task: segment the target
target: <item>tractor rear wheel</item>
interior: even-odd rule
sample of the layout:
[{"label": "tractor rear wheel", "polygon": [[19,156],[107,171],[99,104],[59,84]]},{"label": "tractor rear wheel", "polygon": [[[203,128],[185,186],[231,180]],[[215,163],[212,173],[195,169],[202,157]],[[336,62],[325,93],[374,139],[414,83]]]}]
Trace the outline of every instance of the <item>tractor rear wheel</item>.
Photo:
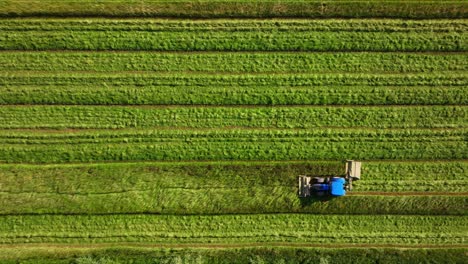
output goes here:
[{"label": "tractor rear wheel", "polygon": [[313,183],[324,183],[325,179],[321,177],[314,177],[313,179]]}]

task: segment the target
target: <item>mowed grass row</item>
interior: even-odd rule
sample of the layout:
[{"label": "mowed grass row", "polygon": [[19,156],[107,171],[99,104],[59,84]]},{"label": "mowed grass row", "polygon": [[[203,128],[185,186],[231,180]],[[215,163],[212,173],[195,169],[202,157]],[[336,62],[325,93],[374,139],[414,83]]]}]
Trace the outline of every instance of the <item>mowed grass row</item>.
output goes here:
[{"label": "mowed grass row", "polygon": [[413,129],[393,130],[353,129],[320,129],[298,130],[258,129],[235,129],[145,130],[119,130],[115,131],[105,130],[83,131],[22,131],[6,130],[0,131],[0,162],[48,163],[114,161],[146,161],[151,160],[168,161],[191,160],[337,160],[351,158],[363,160],[376,159],[402,160],[407,159],[464,159],[468,157],[466,152],[467,142],[465,129],[418,130]]},{"label": "mowed grass row", "polygon": [[15,71],[13,72],[2,72],[0,81],[2,91],[0,97],[4,103],[26,103],[81,104],[113,104],[117,103],[130,104],[197,104],[282,104],[332,104],[353,103],[372,104],[380,102],[384,104],[403,103],[418,104],[421,100],[424,104],[433,103],[466,104],[468,99],[462,95],[468,84],[468,76],[463,73],[429,73],[395,74],[344,73],[340,74],[229,74],[225,75],[182,73],[101,73],[33,73],[26,71]]},{"label": "mowed grass row", "polygon": [[196,31],[205,32],[209,29],[210,31],[231,32],[265,31],[269,32],[276,31],[291,31],[306,32],[310,31],[325,32],[418,32],[452,32],[463,33],[468,26],[468,19],[438,19],[412,20],[390,19],[279,19],[204,19],[200,20],[182,19],[159,19],[155,18],[149,19],[126,19],[77,18],[59,19],[24,18],[20,19],[3,19],[0,23],[0,29],[8,31],[67,31],[71,30],[82,31],[131,31],[174,32]]},{"label": "mowed grass row", "polygon": [[[468,103],[466,97],[460,95],[465,91],[467,85],[465,73],[464,54],[344,53],[335,54],[331,53],[223,53],[219,54],[207,53],[147,53],[129,52],[118,53],[52,52],[6,52],[0,54],[4,60],[5,70],[2,77],[3,84],[0,103],[5,104],[208,104],[212,105],[233,104],[263,104],[267,105],[308,104],[462,104]],[[187,74],[196,71],[217,73],[262,73],[274,71],[275,75],[227,75]],[[155,70],[159,72],[169,72],[177,70],[187,72],[176,74],[144,74],[150,70]],[[432,74],[395,74],[395,72],[430,72]],[[79,72],[57,74],[57,70],[73,70]],[[88,71],[110,71],[115,73],[108,74],[98,73],[93,74]],[[54,73],[40,73],[36,71],[54,71]],[[393,61],[389,64],[381,63],[386,60]],[[226,65],[235,68],[229,72]],[[452,73],[441,73],[449,69]],[[80,69],[84,70],[89,73],[80,73]],[[310,70],[312,74],[302,74]],[[460,74],[452,74],[458,70]],[[386,74],[374,74],[380,72]]]},{"label": "mowed grass row", "polygon": [[78,85],[83,87],[99,85],[106,86],[218,86],[245,86],[267,87],[290,86],[294,87],[301,86],[422,86],[468,86],[468,77],[464,72],[444,73],[410,73],[406,74],[394,73],[377,74],[369,73],[344,73],[338,74],[334,73],[288,74],[281,73],[275,74],[214,74],[192,73],[148,73],[116,72],[110,73],[68,72],[56,73],[21,71],[2,71],[0,75],[0,84],[10,87],[21,85],[27,86],[60,85]]},{"label": "mowed grass row", "polygon": [[46,215],[0,216],[0,243],[85,243],[130,242],[173,243],[179,244],[188,243],[224,243],[263,242],[294,242],[317,243],[333,245],[339,243],[362,243],[404,245],[464,245],[467,235],[466,218],[458,216],[404,216],[336,215],[285,214],[229,215],[207,216],[189,216],[141,215]]},{"label": "mowed grass row", "polygon": [[[206,105],[468,105],[468,97],[463,96],[468,88],[467,84],[456,86],[449,86],[451,81],[444,81],[445,85],[431,86],[385,86],[381,83],[377,86],[361,85],[351,86],[347,85],[337,86],[339,82],[334,80],[335,85],[322,86],[318,84],[313,84],[309,86],[264,85],[236,86],[231,83],[227,85],[201,86],[201,82],[197,82],[197,86],[183,85],[175,86],[141,85],[118,83],[114,81],[111,85],[105,80],[75,80],[73,85],[65,84],[57,85],[49,84],[37,86],[33,84],[23,85],[16,85],[5,84],[0,86],[0,104],[31,104],[88,105]],[[423,82],[427,85],[433,85],[428,81]],[[409,80],[406,85],[413,85]]]},{"label": "mowed grass row", "polygon": [[[208,187],[233,188],[258,185],[273,186],[297,186],[297,175],[324,176],[345,176],[344,163],[339,161],[250,161],[246,162],[240,161],[208,161],[206,162],[155,162],[133,163],[99,163],[34,165],[28,164],[0,164],[1,191],[15,193],[36,191],[45,193],[57,191],[64,193],[108,193],[129,190],[145,189],[146,184],[151,187],[184,187],[197,188]],[[457,186],[464,179],[468,176],[468,163],[464,160],[459,161],[366,161],[362,163],[362,180],[354,182],[353,187],[358,191],[377,191],[382,189],[369,189],[374,183],[388,181],[389,185],[384,191],[395,191],[462,192],[466,190]],[[407,182],[399,186],[389,184],[393,182]],[[436,183],[440,183],[439,189],[434,187]],[[417,186],[411,183],[418,182]]]},{"label": "mowed grass row", "polygon": [[372,18],[376,17],[395,18],[415,18],[419,19],[436,18],[467,18],[467,7],[464,1],[390,1],[292,1],[288,0],[274,1],[257,1],[253,2],[244,0],[230,1],[217,0],[217,1],[129,1],[116,0],[100,2],[83,0],[77,1],[64,1],[60,2],[49,0],[43,1],[31,0],[21,1],[1,0],[0,17],[121,17],[138,17],[205,18],[228,17],[251,18],[264,18],[275,17],[332,18],[338,17],[349,18]]},{"label": "mowed grass row", "polygon": [[49,71],[53,72],[74,71],[118,72],[123,71],[181,72],[245,73],[342,73],[346,72],[359,73],[376,73],[380,72],[397,73],[456,71],[466,72],[468,68],[468,55],[463,53],[378,53],[374,52],[332,53],[303,53],[299,52],[289,53],[282,52],[268,53],[237,53],[219,52],[215,53],[205,52],[185,53],[147,52],[56,52],[5,51],[0,53],[0,62],[3,71]]},{"label": "mowed grass row", "polygon": [[299,199],[297,195],[297,187],[245,186],[240,188],[232,187],[209,187],[195,188],[182,186],[178,187],[147,187],[152,189],[122,191],[115,193],[63,193],[55,191],[50,193],[27,192],[23,193],[0,193],[0,215],[47,214],[133,214],[137,213],[175,215],[247,214],[270,213],[299,213],[322,214],[403,215],[468,215],[468,211],[461,205],[468,203],[468,196],[454,195],[411,195],[368,195],[364,194],[342,197],[335,199]]},{"label": "mowed grass row", "polygon": [[0,106],[0,128],[44,128],[51,129],[74,128],[86,129],[125,128],[224,128],[306,128],[333,127],[402,128],[462,128],[467,127],[468,107],[464,106],[394,106],[364,107],[346,106],[326,107],[322,106],[268,107],[263,106],[253,107],[234,107],[218,106],[214,107],[202,106],[145,106],[141,107],[121,106]]},{"label": "mowed grass row", "polygon": [[[354,184],[353,192],[378,192],[385,196],[368,196],[364,193],[357,196],[348,196],[337,199],[299,199],[297,195],[297,175],[326,176],[344,175],[344,165],[339,162],[307,162],[227,162],[177,163],[127,163],[56,165],[0,165],[0,214],[102,214],[125,213],[186,214],[238,214],[296,212],[320,214],[392,214],[467,215],[467,209],[459,205],[468,202],[467,196],[457,195],[466,191],[466,176],[467,163],[463,161],[449,162],[364,162],[362,179]],[[404,195],[404,192],[420,192],[423,196]],[[402,192],[396,195],[391,192]],[[439,193],[432,196],[431,192]]]},{"label": "mowed grass row", "polygon": [[141,50],[164,51],[452,51],[466,51],[468,47],[464,43],[466,39],[468,24],[466,20],[440,20],[407,22],[399,20],[269,20],[203,20],[196,22],[185,20],[96,20],[50,19],[46,20],[28,19],[0,21],[0,50]]},{"label": "mowed grass row", "polygon": [[186,248],[163,248],[146,245],[133,246],[129,245],[106,245],[102,246],[90,245],[63,247],[58,243],[57,245],[32,245],[28,246],[20,245],[0,248],[0,258],[3,264],[17,264],[18,260],[23,264],[60,264],[111,263],[115,264],[132,263],[185,263],[190,264],[207,263],[319,263],[324,260],[339,264],[348,263],[374,263],[391,264],[395,263],[410,264],[419,262],[436,263],[463,263],[466,258],[466,249],[462,248],[406,248],[402,249],[396,248],[370,248],[354,247],[337,248],[313,247],[300,245],[268,246],[254,246],[248,245],[239,248],[219,247],[208,244],[196,245]]}]

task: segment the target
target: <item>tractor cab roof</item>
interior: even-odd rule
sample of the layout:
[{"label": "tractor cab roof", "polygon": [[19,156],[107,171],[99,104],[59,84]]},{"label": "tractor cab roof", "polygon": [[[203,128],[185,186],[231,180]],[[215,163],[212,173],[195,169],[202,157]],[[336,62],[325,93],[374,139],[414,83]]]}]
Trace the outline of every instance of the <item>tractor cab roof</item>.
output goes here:
[{"label": "tractor cab roof", "polygon": [[343,196],[346,194],[345,187],[345,179],[343,178],[332,178],[331,183],[331,195],[336,196]]}]

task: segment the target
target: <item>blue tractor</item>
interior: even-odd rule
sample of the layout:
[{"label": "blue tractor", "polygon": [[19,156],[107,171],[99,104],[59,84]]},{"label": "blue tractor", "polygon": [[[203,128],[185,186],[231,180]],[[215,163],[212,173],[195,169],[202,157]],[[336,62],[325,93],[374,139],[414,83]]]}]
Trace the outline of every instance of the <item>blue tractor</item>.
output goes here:
[{"label": "blue tractor", "polygon": [[345,175],[342,177],[311,177],[303,175],[299,176],[299,197],[305,198],[311,196],[317,196],[321,197],[326,196],[342,196],[346,195],[346,191],[350,191],[352,188],[352,182],[360,179],[361,169],[361,162],[351,160],[347,160],[345,167]]}]

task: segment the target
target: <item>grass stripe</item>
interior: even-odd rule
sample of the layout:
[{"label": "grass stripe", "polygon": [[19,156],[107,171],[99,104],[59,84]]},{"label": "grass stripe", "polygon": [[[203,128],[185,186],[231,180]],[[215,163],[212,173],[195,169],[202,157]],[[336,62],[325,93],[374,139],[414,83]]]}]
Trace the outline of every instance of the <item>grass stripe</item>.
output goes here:
[{"label": "grass stripe", "polygon": [[346,129],[336,129],[299,131],[283,130],[215,130],[211,129],[193,130],[133,130],[111,131],[101,130],[72,132],[68,131],[0,131],[1,152],[0,160],[4,162],[50,163],[63,162],[134,161],[158,160],[163,161],[196,160],[314,160],[345,159],[351,157],[358,159],[393,159],[397,160],[408,159],[466,159],[466,130],[368,130]]},{"label": "grass stripe", "polygon": [[447,262],[456,263],[464,263],[466,248],[435,248],[431,245],[425,245],[420,248],[415,248],[411,246],[405,246],[405,248],[392,248],[388,245],[381,247],[374,244],[371,249],[367,244],[358,246],[354,245],[347,245],[343,248],[328,248],[321,244],[275,243],[253,243],[248,244],[192,244],[185,246],[181,246],[167,250],[168,245],[160,244],[151,244],[136,246],[134,244],[126,245],[99,244],[77,245],[69,245],[65,247],[59,244],[47,245],[18,246],[0,249],[0,258],[5,264],[16,263],[19,259],[23,263],[45,264],[54,263],[99,263],[112,261],[112,263],[145,263],[149,258],[159,263],[168,263],[181,262],[190,264],[199,262],[208,263],[243,263],[256,262],[273,263],[282,261],[313,263],[318,263],[322,260],[332,261],[337,264],[344,259],[358,263],[372,262],[387,263],[414,263],[420,261],[439,263]]},{"label": "grass stripe", "polygon": [[105,72],[128,71],[184,72],[249,73],[309,72],[313,73],[342,72],[411,72],[466,71],[468,67],[468,55],[462,54],[388,53],[254,53],[166,53],[144,52],[49,52],[0,52],[0,62],[4,71],[72,71],[94,71]]},{"label": "grass stripe", "polygon": [[[288,214],[259,215],[182,216],[146,215],[114,215],[98,216],[84,215],[64,216],[60,215],[28,216],[0,216],[0,242],[5,243],[37,242],[52,243],[95,243],[124,241],[129,242],[179,243],[197,243],[210,242],[214,243],[243,242],[298,242],[331,244],[335,243],[420,244],[455,245],[464,244],[467,234],[464,217],[442,216],[364,216]],[[341,232],[335,232],[338,227]]]},{"label": "grass stripe", "polygon": [[106,193],[91,193],[86,191],[66,193],[65,189],[59,187],[59,193],[24,192],[20,193],[0,193],[2,207],[0,214],[94,214],[143,213],[189,215],[223,214],[293,213],[329,214],[398,215],[467,215],[467,209],[459,206],[468,202],[468,196],[447,194],[443,195],[432,195],[428,193],[424,195],[367,195],[360,194],[332,199],[298,199],[297,194],[297,187],[289,187],[255,186],[238,188],[234,187],[193,187],[185,185],[179,187],[149,187],[145,190],[128,190]]},{"label": "grass stripe", "polygon": [[[352,86],[322,86],[318,85],[302,86],[233,86],[218,85],[208,86],[192,86],[188,85],[176,86],[159,86],[147,85],[139,86],[118,84],[114,81],[110,87],[107,81],[83,82],[73,81],[75,85],[65,84],[58,86],[51,84],[37,86],[27,85],[8,85],[0,86],[0,104],[50,104],[95,105],[191,105],[195,104],[204,105],[468,105],[468,98],[462,95],[466,92],[468,85],[456,86],[366,86],[362,85]],[[411,81],[406,83],[410,85],[414,85]]]},{"label": "grass stripe", "polygon": [[436,19],[414,20],[388,19],[276,19],[204,19],[200,20],[180,19],[169,20],[165,19],[106,19],[102,18],[92,19],[77,18],[73,19],[52,19],[4,19],[0,21],[0,28],[8,32],[35,31],[43,32],[87,31],[93,32],[114,31],[171,32],[206,32],[208,28],[210,32],[273,32],[292,31],[297,32],[379,32],[422,33],[427,32],[450,33],[464,33],[468,25],[467,19]]},{"label": "grass stripe", "polygon": [[465,122],[468,112],[468,107],[463,106],[397,107],[391,106],[383,107],[311,107],[307,106],[285,107],[208,107],[204,106],[162,107],[84,106],[0,106],[0,128],[77,128],[81,129],[96,128],[163,128],[217,128],[234,127],[257,128],[305,128],[328,127],[353,127],[386,128],[461,128],[468,126]]},{"label": "grass stripe", "polygon": [[183,20],[168,21],[162,20],[93,20],[89,21],[69,20],[33,20],[0,20],[0,29],[4,29],[0,35],[0,50],[137,50],[172,51],[465,51],[467,46],[462,44],[466,38],[466,20],[418,21],[384,20],[216,20],[203,20],[195,22]]},{"label": "grass stripe", "polygon": [[432,18],[466,18],[468,13],[465,1],[340,1],[292,1],[288,0],[274,1],[247,1],[243,0],[231,1],[117,1],[94,2],[88,1],[63,1],[59,3],[50,0],[44,1],[31,0],[15,1],[1,0],[0,17],[78,17],[174,17],[197,18],[230,17],[247,17],[254,18],[277,17],[332,18],[336,17],[351,18],[370,18],[375,17],[398,18],[415,18],[419,19]]},{"label": "grass stripe", "polygon": [[13,72],[4,71],[0,75],[0,83],[9,87],[21,85],[31,85],[35,86],[44,85],[78,85],[82,86],[99,85],[106,87],[113,86],[173,86],[177,87],[184,86],[255,86],[259,87],[284,86],[335,86],[339,85],[346,86],[460,86],[468,87],[468,76],[463,73],[431,73],[397,74],[392,73],[384,74],[351,73],[335,74],[228,74],[224,75],[218,74],[172,73],[161,73],[157,74],[141,73],[57,73]]},{"label": "grass stripe", "polygon": [[[89,214],[130,213],[147,212],[165,214],[200,214],[301,212],[329,214],[345,213],[354,214],[466,214],[466,210],[458,205],[466,203],[468,197],[461,195],[466,189],[465,183],[467,162],[363,162],[363,175],[361,180],[356,182],[350,195],[358,195],[333,199],[323,199],[301,200],[297,197],[297,175],[328,176],[343,175],[344,171],[343,163],[337,162],[305,162],[226,162],[160,163],[52,165],[0,165],[0,214],[39,214],[48,213]],[[396,192],[409,192],[420,191],[424,195],[386,196]],[[363,191],[378,191],[381,196],[367,196]],[[424,177],[424,182],[414,180]],[[435,197],[430,193],[439,192]]]},{"label": "grass stripe", "polygon": [[0,36],[0,50],[56,50],[60,49],[73,50],[143,50],[166,51],[412,51],[467,51],[467,46],[462,44],[466,39],[466,35],[462,33],[439,33],[433,32],[429,33],[369,32],[321,32],[317,35],[310,32],[295,32],[291,31],[277,32],[148,32],[123,31],[101,32],[76,31],[54,32],[37,32],[33,31],[17,32],[4,31]]}]

